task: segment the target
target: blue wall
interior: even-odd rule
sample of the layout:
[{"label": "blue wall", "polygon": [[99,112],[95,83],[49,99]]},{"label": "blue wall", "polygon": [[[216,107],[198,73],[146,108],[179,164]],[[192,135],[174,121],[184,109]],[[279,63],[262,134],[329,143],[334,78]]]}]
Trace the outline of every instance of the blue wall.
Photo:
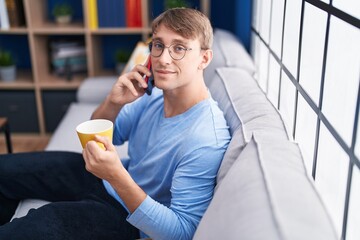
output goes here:
[{"label": "blue wall", "polygon": [[20,68],[27,69],[31,69],[30,53],[27,35],[17,34],[1,34],[0,37],[0,49],[4,49],[12,54],[14,58],[16,65]]},{"label": "blue wall", "polygon": [[251,24],[252,2],[251,0],[226,0],[228,1],[211,0],[211,21],[214,28],[222,28],[230,31],[237,35],[240,40],[241,40],[248,51],[249,51],[250,47]]}]

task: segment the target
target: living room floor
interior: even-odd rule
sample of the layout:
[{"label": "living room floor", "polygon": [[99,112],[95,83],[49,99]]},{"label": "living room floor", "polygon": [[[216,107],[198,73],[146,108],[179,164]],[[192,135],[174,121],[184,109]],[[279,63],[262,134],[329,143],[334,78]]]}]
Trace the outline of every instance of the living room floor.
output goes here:
[{"label": "living room floor", "polygon": [[[38,151],[44,150],[48,143],[50,138],[50,136],[44,136],[24,135],[12,135],[11,138],[13,153],[25,152]],[[7,151],[4,134],[0,134],[0,154],[8,153],[7,152]]]}]

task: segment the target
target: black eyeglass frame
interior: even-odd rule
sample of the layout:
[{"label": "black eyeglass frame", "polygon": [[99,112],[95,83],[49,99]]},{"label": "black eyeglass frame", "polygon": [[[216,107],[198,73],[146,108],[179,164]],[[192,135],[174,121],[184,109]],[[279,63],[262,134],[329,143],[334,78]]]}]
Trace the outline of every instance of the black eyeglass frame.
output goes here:
[{"label": "black eyeglass frame", "polygon": [[149,47],[150,55],[153,57],[160,57],[163,53],[166,47],[167,49],[168,47],[168,51],[170,56],[173,60],[179,61],[177,60],[182,60],[185,56],[187,51],[193,50],[194,49],[190,48],[183,47],[185,51],[183,56],[182,57],[178,59],[173,57],[171,53],[173,52],[170,51],[170,47],[174,46],[172,45],[176,45],[179,43],[174,43],[169,46],[165,46],[167,45],[160,43],[164,46],[160,54],[158,55],[157,56],[152,54],[152,50],[153,42],[151,42],[149,43]]}]

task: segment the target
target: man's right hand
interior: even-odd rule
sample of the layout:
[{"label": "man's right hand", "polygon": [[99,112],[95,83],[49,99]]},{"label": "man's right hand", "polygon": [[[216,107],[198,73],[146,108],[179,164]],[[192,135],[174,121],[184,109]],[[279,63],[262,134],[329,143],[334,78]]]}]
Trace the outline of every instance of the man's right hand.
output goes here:
[{"label": "man's right hand", "polygon": [[117,104],[123,106],[126,104],[134,101],[145,93],[144,89],[147,87],[147,83],[145,81],[143,77],[144,75],[151,76],[151,72],[143,65],[136,65],[133,70],[120,76],[117,81],[114,85],[109,95],[109,99],[112,104]]},{"label": "man's right hand", "polygon": [[99,119],[101,118],[110,120],[114,122],[117,115],[121,109],[125,104],[130,103],[134,101],[144,95],[147,84],[143,77],[144,75],[151,76],[151,72],[145,66],[141,65],[136,65],[133,70],[120,76],[117,81],[112,88],[111,92],[101,104],[94,112],[91,118],[94,119]]}]

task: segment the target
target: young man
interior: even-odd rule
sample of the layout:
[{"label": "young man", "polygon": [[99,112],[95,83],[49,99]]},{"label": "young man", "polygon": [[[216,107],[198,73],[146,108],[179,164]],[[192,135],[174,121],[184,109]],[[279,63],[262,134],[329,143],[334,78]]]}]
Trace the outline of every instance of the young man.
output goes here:
[{"label": "young man", "polygon": [[[88,142],[82,155],[71,153],[40,153],[7,155],[0,158],[0,209],[9,219],[18,200],[25,198],[41,198],[54,202],[29,213],[26,217],[14,220],[0,227],[0,239],[115,239],[135,239],[140,231],[140,237],[149,237],[155,239],[191,239],[201,218],[212,198],[217,172],[230,139],[228,128],[222,113],[211,97],[204,82],[203,72],[212,59],[212,30],[209,20],[198,10],[179,8],[166,11],[154,20],[152,26],[153,34],[150,46],[151,50],[152,73],[144,66],[138,65],[130,72],[120,76],[109,95],[93,114],[92,118],[105,118],[114,121],[114,138],[112,143],[106,138],[98,136],[95,140],[105,145],[105,151],[98,147],[95,141]],[[126,167],[120,159],[113,144],[120,144],[129,140],[129,160]],[[146,83],[143,76],[154,76],[155,86],[151,95],[145,94]]]}]

